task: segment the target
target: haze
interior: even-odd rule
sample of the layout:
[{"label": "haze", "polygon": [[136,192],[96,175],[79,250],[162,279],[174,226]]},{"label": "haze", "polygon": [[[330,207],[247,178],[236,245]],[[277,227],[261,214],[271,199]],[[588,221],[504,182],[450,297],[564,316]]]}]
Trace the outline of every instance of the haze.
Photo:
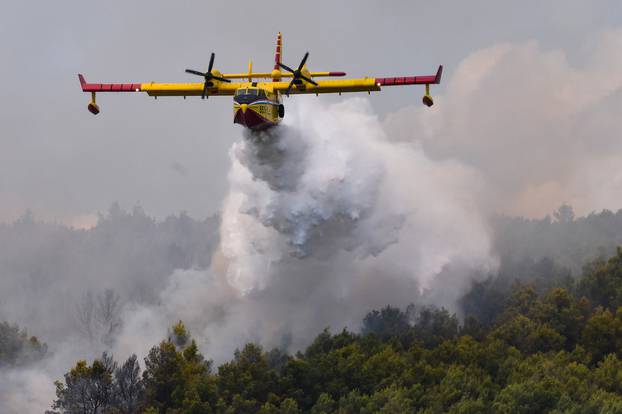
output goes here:
[{"label": "haze", "polygon": [[[170,325],[183,318],[204,353],[218,364],[229,359],[236,348],[253,341],[295,353],[326,327],[356,330],[367,311],[390,304],[399,307],[411,303],[440,305],[461,316],[461,301],[473,282],[482,281],[509,263],[536,263],[546,256],[575,272],[595,255],[614,251],[620,242],[618,214],[588,215],[591,212],[622,207],[622,141],[619,114],[622,112],[622,16],[619,2],[581,2],[582,1],[468,2],[103,2],[89,7],[84,1],[5,3],[0,14],[0,321],[16,323],[49,344],[49,353],[39,363],[0,371],[0,412],[41,412],[49,408],[57,380],[80,358],[90,359],[110,350],[119,359],[135,353],[142,359],[148,349],[166,336]],[[197,81],[183,69],[205,69],[211,52],[216,52],[216,69],[231,72],[245,71],[250,57],[257,71],[271,68],[277,31],[284,32],[284,62],[292,66],[309,50],[309,68],[347,72],[351,77],[433,74],[439,64],[445,65],[443,84],[431,88],[436,101],[432,109],[421,106],[422,87],[389,88],[370,95],[285,98],[286,115],[282,126],[261,136],[233,126],[231,98],[162,98],[156,101],[142,94],[99,94],[98,103],[103,111],[95,118],[85,109],[90,97],[80,90],[77,72],[94,82]],[[552,221],[504,218],[500,214],[541,218],[567,204]],[[92,314],[107,301],[113,311],[103,322]]]},{"label": "haze", "polygon": [[[41,2],[4,2],[0,19],[1,74],[3,81],[0,115],[0,221],[11,222],[29,207],[38,218],[86,227],[94,224],[96,215],[115,201],[128,208],[137,204],[159,217],[184,210],[197,218],[218,212],[226,189],[227,151],[240,127],[232,125],[230,99],[151,99],[142,95],[100,95],[101,114],[95,118],[85,110],[89,97],[81,92],[75,74],[82,71],[92,81],[189,81],[184,68],[203,68],[214,50],[219,70],[242,71],[252,57],[256,69],[270,68],[276,31],[284,33],[284,55],[286,63],[295,64],[307,49],[311,53],[309,66],[318,70],[344,70],[350,75],[384,76],[433,73],[438,63],[446,65],[444,84],[432,90],[438,98],[437,106],[421,116],[430,118],[406,125],[412,139],[421,139],[431,119],[442,118],[446,129],[431,138],[435,157],[462,159],[482,169],[487,179],[500,173],[492,164],[509,167],[501,154],[506,139],[494,136],[497,130],[515,129],[513,124],[488,118],[492,107],[511,120],[516,112],[531,114],[550,108],[585,106],[592,122],[601,125],[621,99],[614,93],[620,82],[602,74],[620,73],[619,27],[621,18],[619,2],[544,1],[510,2],[387,2],[363,1],[349,3],[317,1],[304,7],[281,2],[250,3],[121,1],[100,2],[95,6],[79,1]],[[535,177],[510,177],[518,199],[512,206],[500,205],[494,208],[538,216],[563,202],[575,201],[580,212],[616,206],[612,195],[596,194],[585,195],[560,178],[578,163],[600,164],[587,141],[581,149],[591,154],[566,159],[567,169],[552,168]],[[529,48],[531,55],[511,55],[490,80],[481,80],[482,62],[459,72],[460,65],[478,58],[469,57],[491,47]],[[421,92],[418,88],[388,89],[369,98],[375,112],[384,117],[408,105],[419,105]],[[525,149],[542,142],[550,132],[537,123],[527,125],[510,140]],[[572,83],[563,102],[546,100],[548,86],[557,90],[558,70],[569,72]],[[594,143],[607,153],[619,146],[617,125],[606,125],[607,144]],[[537,209],[524,199],[544,188],[550,190]],[[608,159],[594,181],[616,169],[617,160]],[[537,171],[552,160],[550,151],[535,160]],[[559,134],[574,128],[562,114]],[[592,53],[602,45],[602,36],[613,38],[597,57]],[[337,97],[303,97],[333,102]],[[555,67],[546,64],[548,58],[562,61]],[[518,101],[513,91],[525,94]],[[466,118],[466,126],[454,120]],[[579,76],[587,69],[590,76]]]}]

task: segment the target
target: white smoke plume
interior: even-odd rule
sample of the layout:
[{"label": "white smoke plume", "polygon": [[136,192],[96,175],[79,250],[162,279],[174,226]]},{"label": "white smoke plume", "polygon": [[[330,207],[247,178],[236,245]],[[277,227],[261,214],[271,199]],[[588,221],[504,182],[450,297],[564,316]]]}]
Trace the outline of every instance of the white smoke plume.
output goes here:
[{"label": "white smoke plume", "polygon": [[[571,204],[580,215],[605,208],[616,211],[622,204],[622,177],[619,167],[622,163],[622,129],[618,118],[622,107],[622,30],[618,28],[595,33],[586,38],[569,53],[560,49],[548,49],[537,41],[500,44],[472,53],[457,66],[452,77],[447,80],[447,91],[437,100],[442,111],[425,111],[418,107],[404,108],[386,118],[385,125],[392,140],[419,141],[426,152],[433,160],[453,159],[478,171],[485,180],[488,196],[482,203],[489,211],[532,217],[544,217],[563,203]],[[407,125],[417,124],[416,133]]]},{"label": "white smoke plume", "polygon": [[119,341],[119,354],[143,351],[156,340],[149,332],[165,332],[165,327],[176,319],[183,319],[199,339],[207,355],[217,361],[229,358],[233,349],[249,341],[296,350],[305,345],[325,327],[357,329],[366,311],[390,304],[401,306],[421,299],[441,271],[462,275],[441,288],[446,292],[442,305],[452,307],[468,281],[466,275],[476,269],[489,269],[495,265],[488,228],[476,200],[482,190],[479,176],[471,170],[453,162],[432,162],[416,144],[391,142],[366,99],[354,98],[329,106],[309,101],[289,106],[285,125],[263,133],[246,133],[230,150],[229,192],[222,209],[221,244],[209,271],[181,271],[175,273],[160,298],[161,306],[132,309],[126,319],[126,331]]}]

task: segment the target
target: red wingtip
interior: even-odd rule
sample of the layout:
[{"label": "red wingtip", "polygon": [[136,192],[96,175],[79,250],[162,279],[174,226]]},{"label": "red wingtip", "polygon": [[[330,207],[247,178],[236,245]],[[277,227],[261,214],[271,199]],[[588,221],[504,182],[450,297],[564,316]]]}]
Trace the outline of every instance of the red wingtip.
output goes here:
[{"label": "red wingtip", "polygon": [[82,74],[78,74],[78,77],[81,85],[83,89],[86,84],[86,82],[84,76]]},{"label": "red wingtip", "polygon": [[440,84],[443,70],[443,66],[441,65],[440,64],[436,74],[434,82],[436,84]]}]

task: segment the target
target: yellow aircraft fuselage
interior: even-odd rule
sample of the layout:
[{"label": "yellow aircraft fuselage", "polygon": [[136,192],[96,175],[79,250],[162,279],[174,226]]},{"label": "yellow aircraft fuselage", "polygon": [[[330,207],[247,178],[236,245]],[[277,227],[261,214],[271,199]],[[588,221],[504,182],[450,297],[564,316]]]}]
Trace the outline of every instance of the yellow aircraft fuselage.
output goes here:
[{"label": "yellow aircraft fuselage", "polygon": [[239,88],[235,93],[233,106],[234,122],[254,130],[264,129],[278,124],[284,115],[284,107],[281,101],[279,94],[267,88],[256,87],[256,83],[251,83],[248,87]]}]

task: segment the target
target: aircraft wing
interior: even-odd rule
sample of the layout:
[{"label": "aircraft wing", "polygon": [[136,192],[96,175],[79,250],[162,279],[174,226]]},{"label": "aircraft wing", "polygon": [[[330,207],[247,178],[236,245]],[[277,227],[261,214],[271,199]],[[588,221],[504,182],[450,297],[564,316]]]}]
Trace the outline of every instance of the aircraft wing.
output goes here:
[{"label": "aircraft wing", "polygon": [[[143,83],[87,83],[85,79],[80,73],[79,77],[82,89],[85,92],[99,93],[102,92],[144,92],[151,96],[201,96],[203,91],[204,83],[159,83],[155,82]],[[233,96],[235,92],[242,84],[238,82],[224,83],[226,82],[213,81],[214,86],[208,88],[206,96]]]},{"label": "aircraft wing", "polygon": [[[317,85],[305,82],[300,85],[294,85],[291,89],[289,93],[293,95],[296,94],[309,94],[332,93],[360,92],[371,91],[379,91],[380,87],[376,82],[376,78],[362,78],[358,79],[331,80],[321,81],[316,81]],[[279,91],[285,94],[291,82],[281,81],[270,84],[274,89]]]},{"label": "aircraft wing", "polygon": [[[424,76],[391,77],[377,78],[369,77],[357,79],[329,80],[317,80],[315,85],[305,81],[300,85],[295,85],[290,89],[290,94],[309,94],[332,93],[363,92],[380,91],[383,86],[421,85],[440,84],[443,67],[439,66],[436,74]],[[287,91],[290,82],[284,81],[272,83],[273,88],[283,93]]]}]

